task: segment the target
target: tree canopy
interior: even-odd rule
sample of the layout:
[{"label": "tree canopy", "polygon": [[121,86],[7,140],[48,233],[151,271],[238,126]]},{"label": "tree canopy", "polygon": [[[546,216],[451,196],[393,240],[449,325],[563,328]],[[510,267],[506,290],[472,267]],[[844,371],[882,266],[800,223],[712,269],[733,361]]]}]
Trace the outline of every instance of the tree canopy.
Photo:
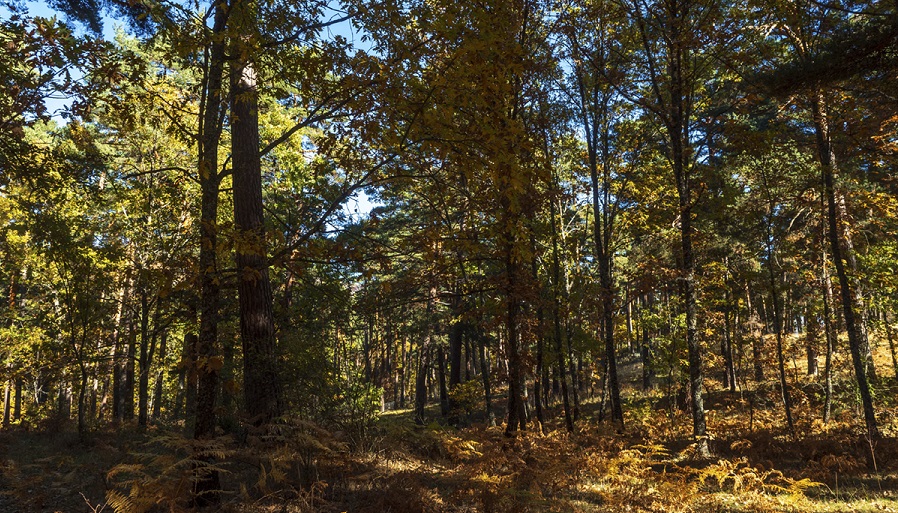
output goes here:
[{"label": "tree canopy", "polygon": [[[167,447],[190,454],[180,471],[192,485],[176,493],[162,485],[174,463],[146,480],[121,479],[105,500],[119,511],[141,510],[151,482],[170,503],[198,507],[219,503],[229,490],[226,462],[241,443],[296,448],[304,472],[341,451],[328,433],[343,432],[353,449],[366,448],[390,411],[408,412],[408,425],[500,429],[505,440],[566,436],[583,444],[597,429],[614,439],[654,443],[651,412],[660,412],[700,462],[738,451],[727,427],[742,418],[753,434],[758,409],[774,436],[793,441],[834,437],[836,424],[863,440],[852,455],[878,473],[894,449],[897,363],[895,344],[898,114],[897,5],[885,2],[675,0],[343,1],[224,0],[216,2],[56,0],[42,7],[5,1],[0,22],[0,283],[0,380],[5,384],[3,428],[76,429],[81,441],[116,426],[164,430]],[[267,479],[288,481],[275,455],[252,493],[265,496]],[[120,24],[113,41],[101,36],[108,23]],[[303,473],[301,490],[322,481]]]}]

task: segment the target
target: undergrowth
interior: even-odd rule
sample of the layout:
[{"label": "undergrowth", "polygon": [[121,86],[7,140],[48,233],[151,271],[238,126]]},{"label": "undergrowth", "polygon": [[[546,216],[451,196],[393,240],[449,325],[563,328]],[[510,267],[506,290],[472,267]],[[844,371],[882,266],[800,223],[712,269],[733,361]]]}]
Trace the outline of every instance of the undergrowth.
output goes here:
[{"label": "undergrowth", "polygon": [[[668,408],[660,394],[627,391],[625,430],[597,421],[596,403],[586,400],[575,433],[567,433],[562,423],[548,423],[545,435],[534,430],[507,437],[501,427],[489,427],[465,418],[461,429],[437,423],[416,427],[409,411],[391,412],[357,426],[345,422],[329,424],[297,418],[284,419],[263,429],[244,427],[238,432],[207,441],[196,441],[163,429],[97,434],[91,443],[51,442],[33,434],[4,433],[2,464],[4,483],[0,489],[0,511],[51,511],[184,512],[197,510],[196,480],[218,473],[217,504],[209,511],[250,512],[482,512],[486,513],[648,511],[679,512],[898,511],[898,448],[894,436],[895,405],[890,404],[880,413],[886,437],[874,443],[875,466],[850,404],[835,411],[833,421],[823,425],[818,416],[819,398],[800,382],[795,387],[798,438],[793,440],[784,429],[776,387],[758,386],[741,393],[711,391],[707,396],[711,459],[699,458],[689,432],[688,412]],[[101,476],[102,491],[83,487],[86,475]],[[68,491],[72,498],[54,503],[50,496]],[[429,418],[439,418],[437,410],[429,410]]]},{"label": "undergrowth", "polygon": [[[713,439],[716,456],[710,460],[697,458],[694,445],[677,425],[664,422],[669,413],[648,408],[632,408],[642,416],[631,419],[623,435],[610,426],[587,420],[580,423],[575,434],[552,428],[546,435],[526,431],[507,438],[501,429],[477,425],[461,429],[440,425],[414,426],[405,415],[387,415],[369,432],[367,443],[357,446],[312,423],[297,420],[282,422],[261,433],[249,433],[244,441],[224,437],[204,445],[165,437],[150,439],[139,463],[115,467],[109,476],[117,491],[109,494],[109,504],[117,511],[183,511],[191,509],[190,484],[199,462],[189,456],[210,449],[217,469],[223,472],[220,510],[227,511],[360,512],[485,512],[489,513],[623,511],[699,512],[704,511],[882,511],[894,505],[894,468],[883,468],[877,476],[881,488],[874,488],[858,444],[845,443],[854,436],[850,429],[831,430],[824,436],[791,442],[780,430],[758,427],[751,433],[744,426],[730,437]],[[729,407],[738,411],[746,405],[733,400]]]}]

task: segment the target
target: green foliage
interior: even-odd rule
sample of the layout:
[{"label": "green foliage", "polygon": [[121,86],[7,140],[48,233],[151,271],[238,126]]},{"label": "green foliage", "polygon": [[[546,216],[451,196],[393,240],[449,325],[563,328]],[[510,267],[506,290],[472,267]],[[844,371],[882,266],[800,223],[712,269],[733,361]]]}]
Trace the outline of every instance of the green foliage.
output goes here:
[{"label": "green foliage", "polygon": [[456,406],[457,410],[454,414],[465,415],[469,415],[478,410],[482,402],[482,384],[474,380],[461,383],[454,386],[449,389],[449,396],[450,402]]}]

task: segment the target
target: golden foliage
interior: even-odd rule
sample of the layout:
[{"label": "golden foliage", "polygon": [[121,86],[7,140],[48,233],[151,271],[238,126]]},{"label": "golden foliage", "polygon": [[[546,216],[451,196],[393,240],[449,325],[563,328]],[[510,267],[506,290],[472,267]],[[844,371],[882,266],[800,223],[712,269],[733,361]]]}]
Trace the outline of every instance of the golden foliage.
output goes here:
[{"label": "golden foliage", "polygon": [[135,454],[136,463],[123,463],[115,466],[106,474],[106,480],[113,485],[107,492],[107,504],[118,513],[143,513],[159,505],[171,512],[187,511],[194,498],[194,484],[212,472],[224,473],[229,471],[222,462],[234,454],[230,437],[225,437],[208,440],[193,440],[170,433],[154,436],[144,444],[146,452]]}]

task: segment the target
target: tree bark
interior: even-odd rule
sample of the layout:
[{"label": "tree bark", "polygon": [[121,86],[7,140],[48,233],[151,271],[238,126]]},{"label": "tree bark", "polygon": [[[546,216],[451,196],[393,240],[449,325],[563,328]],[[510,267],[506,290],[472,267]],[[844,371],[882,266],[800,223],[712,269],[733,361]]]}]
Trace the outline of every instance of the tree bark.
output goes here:
[{"label": "tree bark", "polygon": [[16,421],[21,420],[22,410],[23,382],[21,378],[16,378],[15,381],[14,395],[13,410],[13,419]]},{"label": "tree bark", "polygon": [[757,328],[759,323],[758,316],[756,309],[752,307],[751,294],[748,283],[746,280],[745,287],[746,304],[748,316],[749,334],[751,338],[752,352],[752,358],[755,381],[760,383],[764,380],[762,351],[762,347],[763,340],[762,335],[758,335]]},{"label": "tree bark", "polygon": [[[275,329],[264,222],[261,174],[261,158],[259,152],[258,96],[254,65],[246,56],[250,50],[237,38],[234,42],[232,53],[239,58],[232,63],[231,78],[231,152],[233,171],[233,198],[235,229],[237,239],[235,255],[238,272],[238,291],[240,307],[240,326],[243,349],[245,410],[251,422],[257,425],[264,424],[281,415],[283,407],[282,393],[277,368]],[[234,0],[231,16],[239,29],[251,33],[255,27],[255,13],[249,0]]]},{"label": "tree bark", "polygon": [[[215,413],[219,383],[218,328],[221,288],[217,258],[218,244],[218,211],[221,176],[218,169],[218,155],[222,125],[222,92],[225,58],[224,34],[228,18],[227,3],[213,3],[213,24],[209,40],[203,80],[203,93],[200,106],[198,144],[198,170],[201,192],[200,241],[199,260],[199,282],[200,294],[199,307],[200,327],[195,346],[195,357],[193,363],[197,380],[193,437],[197,440],[207,440],[215,437]],[[220,500],[220,480],[218,472],[209,471],[201,466],[197,470],[197,480],[194,487],[195,501],[198,505],[214,504]],[[212,462],[206,455],[195,455],[200,461]],[[190,381],[188,377],[187,401],[192,393]]]},{"label": "tree bark", "polygon": [[480,355],[481,376],[484,388],[484,404],[487,421],[491,427],[496,425],[496,419],[495,414],[492,408],[492,396],[490,372],[490,361],[486,346],[486,339],[482,334],[477,337],[478,348]]},{"label": "tree bark", "polygon": [[449,398],[446,375],[446,360],[445,353],[442,347],[438,346],[434,348],[436,352],[438,360],[438,380],[441,415],[444,419],[448,418],[451,410],[449,402]]},{"label": "tree bark", "polygon": [[565,352],[562,345],[561,296],[560,288],[561,286],[560,259],[558,243],[557,217],[557,210],[554,198],[550,198],[550,210],[551,222],[550,227],[552,235],[552,254],[553,308],[552,312],[553,318],[553,334],[556,353],[557,351],[562,396],[566,427],[569,432],[574,432],[574,420],[569,399],[569,393],[566,372]]},{"label": "tree bark", "polygon": [[[154,422],[159,420],[161,416],[161,409],[163,397],[163,391],[164,371],[161,367],[157,373],[154,390],[152,405],[152,419]],[[164,365],[167,351],[167,340],[168,334],[166,330],[162,330],[159,352],[159,360],[162,365]]]},{"label": "tree bark", "polygon": [[782,321],[783,315],[779,289],[773,268],[772,242],[768,244],[768,265],[771,288],[771,297],[773,309],[773,321],[776,340],[777,361],[781,388],[781,395],[784,407],[788,428],[793,440],[798,439],[793,420],[791,396],[788,387],[784,358],[783,347],[783,334]]},{"label": "tree bark", "polygon": [[149,415],[149,385],[150,369],[154,355],[157,336],[157,328],[159,324],[160,306],[157,298],[153,319],[153,331],[150,333],[149,318],[150,303],[145,289],[141,290],[141,343],[139,361],[138,412],[138,426],[147,426]]},{"label": "tree bark", "polygon": [[3,424],[4,429],[10,426],[11,405],[10,402],[12,397],[11,392],[10,380],[5,381],[4,394]]},{"label": "tree bark", "polygon": [[837,169],[835,154],[832,147],[825,101],[821,92],[816,92],[812,100],[812,107],[818,151],[822,171],[823,193],[827,206],[828,237],[840,287],[843,315],[848,336],[850,351],[863,407],[867,436],[872,443],[880,437],[874,410],[872,396],[867,376],[867,364],[864,353],[866,335],[863,324],[863,319],[857,319],[856,298],[846,270],[846,259],[850,262],[854,261],[852,248],[843,246],[845,240],[840,234],[840,223],[837,211],[835,184],[835,176]]},{"label": "tree bark", "polygon": [[833,391],[833,353],[835,348],[835,344],[837,339],[832,320],[832,286],[826,262],[827,257],[824,250],[822,254],[821,262],[823,293],[823,304],[824,308],[823,317],[825,338],[826,342],[825,377],[825,396],[823,416],[823,422],[828,424],[831,418]]},{"label": "tree bark", "polygon": [[418,348],[418,361],[415,385],[415,423],[421,425],[425,425],[425,409],[427,401],[426,378],[428,371],[427,345],[426,343]]},{"label": "tree bark", "polygon": [[893,365],[893,372],[897,380],[898,378],[898,355],[896,355],[896,350],[894,338],[894,334],[891,323],[890,314],[885,312],[883,321],[889,346],[891,358]]},{"label": "tree bark", "polygon": [[136,376],[135,368],[137,337],[135,325],[135,320],[133,316],[129,316],[128,325],[128,338],[126,352],[124,359],[124,378],[123,401],[123,416],[124,420],[129,421],[133,420],[135,411],[134,397]]},{"label": "tree bark", "polygon": [[667,157],[672,168],[677,189],[680,236],[679,275],[680,290],[685,314],[689,393],[693,424],[693,435],[697,443],[697,453],[704,458],[710,456],[702,391],[703,383],[702,352],[697,336],[697,301],[695,281],[695,255],[693,245],[694,200],[692,186],[692,127],[693,103],[698,77],[696,48],[692,48],[701,18],[705,13],[692,12],[702,3],[673,1],[662,3],[659,10],[645,15],[655,17],[661,32],[660,50],[650,44],[651,35],[647,27],[648,20],[640,12],[635,15],[646,52],[650,55],[649,77],[653,98],[645,103],[659,118],[664,127]]},{"label": "tree bark", "polygon": [[[462,313],[461,302],[459,295],[460,291],[457,287],[455,291],[455,296],[452,300],[452,308],[453,320],[449,329],[449,392],[453,392],[449,396],[447,408],[450,412],[457,412],[459,407],[454,398],[454,393],[456,389],[461,383],[463,360],[462,356],[464,327],[462,323],[459,319]],[[458,422],[458,414],[452,413],[450,419],[450,423],[455,424]]]},{"label": "tree bark", "polygon": [[405,336],[400,338],[401,348],[401,366],[399,370],[398,382],[399,390],[399,408],[404,409],[406,405],[406,377],[407,373],[406,370],[409,365],[409,359],[407,353]]},{"label": "tree bark", "polygon": [[807,375],[810,376],[817,376],[819,372],[817,348],[817,342],[818,328],[810,322],[807,322],[806,339]]},{"label": "tree bark", "polygon": [[737,386],[735,367],[733,340],[732,308],[731,304],[732,300],[732,296],[729,285],[729,277],[728,272],[725,281],[724,329],[723,354],[725,367],[724,372],[724,385],[731,392],[735,393]]}]

